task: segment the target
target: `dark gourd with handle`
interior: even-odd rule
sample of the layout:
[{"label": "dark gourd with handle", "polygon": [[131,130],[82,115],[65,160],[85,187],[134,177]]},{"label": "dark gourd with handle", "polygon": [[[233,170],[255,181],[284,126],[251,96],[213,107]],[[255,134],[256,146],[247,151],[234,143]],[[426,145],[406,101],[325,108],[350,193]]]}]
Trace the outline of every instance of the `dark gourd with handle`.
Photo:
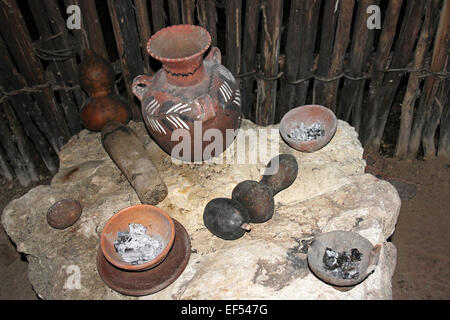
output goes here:
[{"label": "dark gourd with handle", "polygon": [[238,184],[234,189],[232,193],[232,199],[239,201],[241,204],[245,206],[249,213],[250,217],[250,222],[255,223],[262,223],[268,221],[273,216],[274,210],[274,200],[271,189],[267,186],[256,181],[247,180]]},{"label": "dark gourd with handle", "polygon": [[[294,182],[297,177],[298,173],[298,165],[297,161],[295,157],[289,154],[280,154],[270,160],[267,166],[263,177],[260,182],[268,186],[272,191],[273,196],[274,196],[281,191],[287,188]],[[278,171],[274,174],[270,174],[272,170],[272,166],[276,166],[277,161],[278,163]]]},{"label": "dark gourd with handle", "polygon": [[[282,154],[271,159],[267,166],[262,180],[259,182],[249,180],[239,183],[232,192],[232,198],[238,201],[245,206],[249,213],[250,217],[250,222],[255,223],[262,223],[271,219],[274,213],[274,195],[290,186],[296,179],[298,172],[298,165],[294,156],[287,154]],[[275,174],[269,174],[273,172]]]},{"label": "dark gourd with handle", "polygon": [[250,230],[249,222],[250,218],[246,208],[236,200],[223,198],[217,198],[212,200],[206,205],[203,216],[205,226],[207,227],[210,232],[219,237],[226,240],[234,240],[243,236],[245,232]]}]

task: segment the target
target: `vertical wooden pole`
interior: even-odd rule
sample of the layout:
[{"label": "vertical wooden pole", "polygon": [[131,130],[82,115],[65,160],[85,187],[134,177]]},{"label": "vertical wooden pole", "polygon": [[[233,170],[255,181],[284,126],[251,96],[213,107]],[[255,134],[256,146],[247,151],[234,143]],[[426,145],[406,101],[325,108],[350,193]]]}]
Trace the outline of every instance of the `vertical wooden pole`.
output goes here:
[{"label": "vertical wooden pole", "polygon": [[82,27],[87,36],[89,40],[89,47],[109,62],[109,58],[105,43],[102,29],[98,15],[96,6],[95,1],[89,0],[79,0],[82,18]]},{"label": "vertical wooden pole", "polygon": [[152,17],[153,28],[153,32],[155,33],[166,26],[165,18],[164,5],[164,0],[152,0],[150,1],[151,5]]},{"label": "vertical wooden pole", "polygon": [[[244,29],[242,45],[243,45],[242,58],[242,73],[244,74],[254,72],[256,65],[256,60],[255,58],[257,50],[258,29],[260,8],[261,3],[260,0],[247,0],[246,3],[245,10]],[[241,82],[242,112],[245,118],[255,121],[255,119],[252,111],[253,101],[253,87],[255,80],[253,76],[245,76]]]},{"label": "vertical wooden pole", "polygon": [[290,83],[297,79],[297,77],[300,61],[303,56],[301,50],[301,45],[304,40],[305,34],[304,30],[305,26],[304,19],[306,9],[304,0],[293,0],[291,3],[287,28],[287,33],[285,51],[285,61],[283,71],[284,76],[281,80],[279,97],[277,102],[276,115],[276,122],[279,122],[285,113],[291,109],[294,105],[296,90],[296,86]]},{"label": "vertical wooden pole", "polygon": [[182,23],[185,24],[191,24],[191,25],[195,24],[195,14],[196,0],[183,0],[181,1],[182,19]]},{"label": "vertical wooden pole", "polygon": [[147,52],[147,43],[152,34],[149,19],[147,3],[147,0],[135,0],[137,24],[140,38],[141,48],[141,52],[144,63],[144,68],[145,73],[153,74],[153,71],[150,66],[149,59],[149,55]]},{"label": "vertical wooden pole", "polygon": [[13,138],[16,144],[18,150],[22,159],[31,181],[35,182],[39,181],[39,175],[37,172],[36,167],[32,159],[32,154],[30,148],[29,141],[26,136],[14,112],[9,103],[3,103],[3,110],[9,125],[12,134],[11,138]]},{"label": "vertical wooden pole", "polygon": [[[321,1],[310,0],[305,2],[305,7],[301,35],[300,52],[301,52],[297,75],[297,79],[303,79],[311,75],[313,70],[314,53],[316,42],[320,9]],[[294,103],[290,107],[300,106],[306,103],[307,96],[310,80],[305,81],[296,85],[296,93]]]},{"label": "vertical wooden pole", "polygon": [[[439,103],[443,106],[443,110],[440,122],[439,137],[438,150],[437,154],[440,156],[450,158],[450,78],[447,78],[441,85],[441,93],[437,97],[435,103]],[[448,57],[447,62],[447,72],[450,72],[450,60]]]},{"label": "vertical wooden pole", "polygon": [[[345,55],[350,41],[350,33],[354,4],[354,0],[349,0],[343,1],[339,4],[339,15],[334,44],[334,47],[331,62],[330,69],[327,76],[330,78],[337,76],[342,73],[344,66],[343,64]],[[336,110],[337,91],[341,79],[340,79],[326,83],[324,88],[325,102],[325,106],[334,111]]]},{"label": "vertical wooden pole", "polygon": [[[19,8],[15,0],[2,0],[2,4],[0,7],[0,32],[5,40],[17,64],[27,80],[27,84],[30,86],[46,84],[47,80],[41,64],[34,52],[31,38],[29,34]],[[62,113],[54,98],[52,90],[48,87],[44,87],[40,93],[35,93],[34,95],[46,119],[54,125],[51,128],[56,143],[60,148],[70,136],[69,130]]]},{"label": "vertical wooden pole", "polygon": [[[71,30],[75,38],[77,45],[77,52],[81,60],[85,59],[84,58],[84,50],[89,47],[89,40],[85,30],[84,30],[82,25],[82,29],[75,29]],[[80,0],[64,0],[64,3],[66,7],[66,9],[71,5],[75,5],[79,7],[81,12],[81,9]]]},{"label": "vertical wooden pole", "polygon": [[[424,90],[424,97],[423,104],[419,105],[419,109],[417,113],[417,117],[423,114],[424,116],[420,118],[414,123],[413,132],[410,145],[410,154],[415,155],[418,149],[417,137],[423,126],[422,142],[424,153],[424,158],[427,159],[436,156],[435,135],[443,110],[443,105],[439,103],[434,103],[437,91],[441,80],[436,76],[431,76],[425,81]],[[431,72],[436,72],[445,71],[445,64],[449,55],[450,41],[450,0],[445,0],[441,12],[439,21],[439,25],[434,43],[433,54],[431,62]]]},{"label": "vertical wooden pole", "polygon": [[[348,67],[348,74],[353,77],[358,77],[367,71],[367,60],[370,55],[373,42],[373,38],[375,30],[370,30],[367,26],[367,20],[368,18],[367,9],[371,4],[378,5],[378,1],[368,0],[361,0],[358,5],[355,22],[355,28],[353,34],[353,39],[351,45]],[[345,79],[341,97],[337,111],[337,117],[348,122],[350,118],[350,114],[352,114],[352,124],[359,133],[362,112],[361,107],[361,102],[366,80],[355,80]]]},{"label": "vertical wooden pole", "polygon": [[[16,176],[19,182],[22,186],[26,186],[30,184],[31,181],[25,162],[16,146],[13,142],[14,141],[7,123],[3,116],[2,112],[0,112],[0,143],[4,149],[10,161],[10,163],[14,170]],[[4,109],[6,103],[3,103],[0,107],[2,109]]]},{"label": "vertical wooden pole", "polygon": [[283,6],[283,1],[277,1],[265,0],[262,5],[263,27],[263,57],[262,74],[267,79],[257,79],[258,90],[257,94],[256,115],[256,123],[259,125],[266,125],[273,124],[275,119],[275,114],[277,87],[277,79],[269,79],[277,76],[279,69],[278,61],[281,37]]},{"label": "vertical wooden pole", "polygon": [[[41,15],[44,20],[37,24],[42,38],[47,38],[56,34],[60,34],[64,36],[55,38],[53,49],[60,48],[69,48],[73,45],[64,37],[68,35],[66,24],[59,9],[58,4],[55,0],[48,0],[43,2],[44,6],[40,3],[33,1],[29,1],[30,7],[32,9],[34,16]],[[71,134],[75,134],[81,131],[81,125],[79,113],[84,100],[82,94],[81,89],[69,91],[61,90],[58,93],[62,101],[62,105]],[[62,86],[74,86],[78,85],[77,69],[75,55],[71,58],[60,62],[49,60],[51,70],[54,76],[55,83]],[[50,30],[42,26],[43,22],[49,24]]]},{"label": "vertical wooden pole", "polygon": [[225,65],[234,75],[238,75],[240,73],[241,61],[241,18],[242,0],[230,0],[226,2],[226,11],[227,15],[226,22],[226,60]]},{"label": "vertical wooden pole", "polygon": [[[49,126],[44,118],[40,117],[33,121],[31,117],[32,112],[30,111],[34,108],[35,104],[31,98],[26,94],[19,95],[11,96],[9,100],[13,107],[15,112],[22,124],[26,133],[33,143],[49,171],[52,173],[56,172],[57,167],[52,158],[49,151],[49,145],[44,137],[36,126],[35,121],[41,129]],[[0,36],[0,61],[3,61],[0,65],[0,85],[7,91],[11,91],[21,89],[25,84],[19,76],[19,74],[15,68],[4,43]],[[57,153],[58,149],[53,145],[53,148]],[[42,130],[45,132],[49,130]]]},{"label": "vertical wooden pole", "polygon": [[[324,7],[324,11],[322,19],[322,26],[318,64],[316,75],[323,78],[327,77],[331,63],[333,48],[336,24],[338,13],[338,7],[340,3],[336,0],[326,0]],[[314,82],[313,99],[313,103],[323,105],[325,104],[324,87],[325,83],[316,79]]]},{"label": "vertical wooden pole", "polygon": [[6,180],[11,181],[13,180],[13,176],[14,174],[12,170],[8,164],[6,158],[6,156],[1,148],[0,149],[0,172],[1,174]]},{"label": "vertical wooden pole", "polygon": [[372,66],[371,78],[369,94],[369,101],[362,115],[362,121],[361,130],[359,131],[361,142],[365,146],[369,143],[376,121],[376,103],[380,97],[380,92],[384,76],[384,71],[388,66],[388,60],[396,33],[397,24],[399,18],[403,0],[391,0],[388,4],[385,14],[385,19],[382,28],[376,55],[373,61]]},{"label": "vertical wooden pole", "polygon": [[199,21],[201,26],[207,29],[211,35],[212,41],[212,46],[217,46],[217,14],[216,9],[215,0],[197,0],[197,12]]},{"label": "vertical wooden pole", "polygon": [[169,17],[170,25],[176,25],[181,24],[181,15],[180,4],[178,0],[167,0],[168,5]]},{"label": "vertical wooden pole", "polygon": [[[418,21],[422,21],[422,17],[424,12],[424,2],[420,1],[408,1],[404,18],[390,67],[395,69],[398,68],[405,68],[411,60],[414,45],[416,41],[421,25]],[[390,110],[396,93],[404,74],[397,72],[388,72],[384,78],[382,90],[375,99],[374,110],[376,114],[372,137],[367,146],[368,150],[376,153],[379,149],[383,134]]]},{"label": "vertical wooden pole", "polygon": [[136,22],[136,18],[134,14],[133,5],[130,0],[108,0],[108,5],[110,12],[112,22],[123,74],[129,102],[133,112],[133,120],[138,121],[142,120],[141,112],[134,102],[134,95],[131,88],[131,85],[135,77],[144,73],[143,63],[140,49],[140,40],[138,36],[138,32]]},{"label": "vertical wooden pole", "polygon": [[[421,81],[419,77],[420,73],[410,73],[406,90],[401,107],[402,108],[401,112],[400,127],[394,153],[394,157],[402,158],[406,157],[408,150],[408,146],[412,127],[415,102],[418,96],[418,92],[420,92],[420,85]],[[431,40],[433,36],[432,27],[433,26],[432,22],[434,11],[431,6],[432,0],[427,0],[425,18],[419,38],[416,46],[412,69],[419,70],[424,67],[425,57],[430,45]],[[433,1],[436,5],[439,1]]]}]

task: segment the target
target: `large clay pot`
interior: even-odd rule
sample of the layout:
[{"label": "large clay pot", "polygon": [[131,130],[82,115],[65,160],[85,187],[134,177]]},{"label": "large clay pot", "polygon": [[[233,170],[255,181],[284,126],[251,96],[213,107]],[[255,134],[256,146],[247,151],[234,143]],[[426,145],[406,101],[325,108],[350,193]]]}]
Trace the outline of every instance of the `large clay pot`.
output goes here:
[{"label": "large clay pot", "polygon": [[79,75],[81,87],[89,94],[90,98],[83,107],[81,113],[81,118],[86,128],[93,131],[100,131],[109,121],[116,121],[125,124],[130,120],[131,114],[128,104],[125,100],[115,93],[114,86],[115,75],[110,63],[90,49],[86,49],[84,53],[85,57],[79,68]]},{"label": "large clay pot", "polygon": [[[173,157],[186,161],[196,161],[207,160],[222,153],[232,141],[234,137],[226,139],[227,129],[232,129],[229,133],[239,128],[241,119],[240,92],[236,81],[231,72],[221,64],[221,54],[218,48],[212,47],[208,55],[203,58],[211,43],[211,36],[204,28],[192,25],[178,25],[165,28],[154,34],[148,42],[147,49],[150,55],[161,62],[163,66],[154,76],[142,75],[135,78],[132,87],[134,93],[141,102],[143,117],[149,131],[160,146]],[[222,136],[223,143],[221,148],[208,148],[208,152],[204,152],[205,148],[212,143],[210,135],[216,136],[219,131]],[[185,149],[179,150],[180,145],[184,140],[189,133],[190,154]],[[204,133],[209,129],[217,129],[207,133],[205,138]],[[174,149],[177,144],[178,148]]]}]

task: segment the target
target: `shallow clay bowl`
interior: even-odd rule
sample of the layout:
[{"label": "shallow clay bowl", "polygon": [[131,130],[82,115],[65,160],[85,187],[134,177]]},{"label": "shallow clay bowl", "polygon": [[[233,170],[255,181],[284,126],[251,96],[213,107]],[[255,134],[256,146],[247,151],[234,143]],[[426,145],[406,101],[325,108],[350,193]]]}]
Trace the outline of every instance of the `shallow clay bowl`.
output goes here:
[{"label": "shallow clay bowl", "polygon": [[[337,119],[333,111],[323,106],[317,105],[305,105],[292,109],[284,115],[280,123],[280,133],[284,140],[293,148],[299,151],[306,152],[313,152],[319,150],[329,143],[336,131],[337,127]],[[299,127],[301,123],[302,123],[308,127],[315,123],[320,123],[325,132],[323,137],[308,141],[300,141],[289,137],[289,135],[294,128]]]},{"label": "shallow clay bowl", "polygon": [[[356,233],[345,231],[334,231],[322,234],[316,237],[308,249],[308,263],[311,270],[318,278],[327,283],[336,286],[353,286],[361,282],[374,271],[377,264],[381,247],[380,245],[373,246],[369,240]],[[346,279],[340,278],[334,275],[330,271],[325,268],[323,258],[327,247],[339,253],[344,251],[350,253],[352,249],[356,248],[362,254],[356,268],[359,273],[358,277],[350,279]]]},{"label": "shallow clay bowl", "polygon": [[[100,242],[102,251],[106,259],[113,265],[118,268],[130,271],[138,271],[147,270],[156,266],[164,260],[172,247],[175,237],[175,231],[174,222],[166,212],[159,208],[151,205],[136,205],[124,209],[118,212],[108,220],[102,232]],[[147,229],[146,234],[153,237],[159,237],[163,244],[163,249],[161,253],[152,260],[142,264],[133,265],[122,260],[117,253],[113,243],[118,238],[118,231],[122,232],[129,231],[129,225],[131,223],[144,225]]]}]

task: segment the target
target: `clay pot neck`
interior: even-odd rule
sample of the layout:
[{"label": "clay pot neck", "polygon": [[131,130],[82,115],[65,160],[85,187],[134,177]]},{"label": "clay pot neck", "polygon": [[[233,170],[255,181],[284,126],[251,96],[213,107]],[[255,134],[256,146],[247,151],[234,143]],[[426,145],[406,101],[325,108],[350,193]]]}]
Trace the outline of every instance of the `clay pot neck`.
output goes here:
[{"label": "clay pot neck", "polygon": [[166,73],[167,80],[170,84],[178,86],[190,86],[202,81],[205,76],[205,69],[202,56],[191,59],[187,59],[182,61],[168,63],[163,61],[163,67]]}]

